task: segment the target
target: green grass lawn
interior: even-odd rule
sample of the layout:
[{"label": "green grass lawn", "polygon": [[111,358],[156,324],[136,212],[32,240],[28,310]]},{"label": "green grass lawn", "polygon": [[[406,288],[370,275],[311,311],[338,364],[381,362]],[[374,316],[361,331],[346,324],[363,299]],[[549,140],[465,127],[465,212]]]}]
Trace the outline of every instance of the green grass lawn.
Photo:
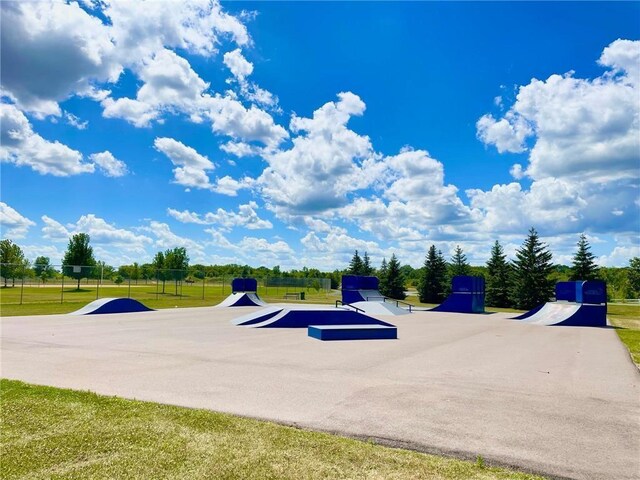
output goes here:
[{"label": "green grass lawn", "polygon": [[619,337],[628,349],[635,364],[640,368],[640,305],[625,305],[615,304],[608,306],[608,312],[607,314],[611,324],[615,327]]},{"label": "green grass lawn", "polygon": [[504,479],[536,479],[540,477],[500,468],[484,466],[482,460],[471,462],[386,447],[366,442],[218,413],[96,395],[92,393],[29,385],[18,381],[0,380],[0,396],[2,409],[0,478],[63,479],[122,478],[143,479],[191,479],[204,478],[227,479]]}]

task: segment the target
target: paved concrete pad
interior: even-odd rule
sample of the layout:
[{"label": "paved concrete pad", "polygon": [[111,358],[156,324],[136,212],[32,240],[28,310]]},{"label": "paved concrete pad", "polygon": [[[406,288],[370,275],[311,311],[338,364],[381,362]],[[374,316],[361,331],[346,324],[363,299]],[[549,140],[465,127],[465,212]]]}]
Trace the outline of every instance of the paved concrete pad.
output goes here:
[{"label": "paved concrete pad", "polygon": [[99,393],[223,411],[352,435],[377,438],[426,451],[447,453],[474,458],[478,454],[487,459],[561,477],[631,479],[640,477],[640,376],[613,329],[570,327],[544,327],[506,319],[506,314],[472,315],[450,313],[420,312],[395,318],[399,340],[320,342],[307,336],[305,329],[249,329],[232,326],[230,319],[259,308],[243,307],[232,309],[208,308],[177,309],[119,315],[10,317],[1,319],[2,376],[34,383],[95,391]]}]

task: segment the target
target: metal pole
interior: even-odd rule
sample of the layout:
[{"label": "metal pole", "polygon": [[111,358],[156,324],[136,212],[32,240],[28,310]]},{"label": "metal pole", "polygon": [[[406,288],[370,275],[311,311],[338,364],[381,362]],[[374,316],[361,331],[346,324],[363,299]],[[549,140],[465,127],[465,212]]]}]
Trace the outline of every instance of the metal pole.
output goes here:
[{"label": "metal pole", "polygon": [[131,298],[131,279],[129,275],[128,284],[128,298]]},{"label": "metal pole", "polygon": [[206,299],[205,298],[205,282],[206,276],[207,275],[203,276],[202,289],[202,300]]},{"label": "metal pole", "polygon": [[62,275],[62,279],[61,296],[61,303],[63,303],[64,291],[64,264],[61,269]]},{"label": "metal pole", "polygon": [[158,300],[158,289],[159,285],[158,278],[158,270],[156,270],[156,300]]}]

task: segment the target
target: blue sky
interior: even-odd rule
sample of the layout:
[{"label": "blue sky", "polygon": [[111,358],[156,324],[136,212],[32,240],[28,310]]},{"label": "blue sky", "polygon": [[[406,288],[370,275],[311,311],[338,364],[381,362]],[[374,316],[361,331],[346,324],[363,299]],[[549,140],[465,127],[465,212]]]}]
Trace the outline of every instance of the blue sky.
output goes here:
[{"label": "blue sky", "polygon": [[30,259],[45,254],[58,264],[71,233],[90,233],[97,257],[114,265],[149,261],[156,251],[185,245],[193,262],[343,268],[355,249],[368,252],[376,264],[395,251],[402,262],[418,267],[432,242],[448,256],[460,244],[473,264],[485,263],[494,240],[499,239],[511,256],[532,225],[538,229],[560,263],[569,263],[580,233],[586,233],[601,265],[623,265],[640,253],[640,3],[620,3],[252,2],[85,2],[2,2],[2,118],[0,222],[3,236],[19,243]]}]

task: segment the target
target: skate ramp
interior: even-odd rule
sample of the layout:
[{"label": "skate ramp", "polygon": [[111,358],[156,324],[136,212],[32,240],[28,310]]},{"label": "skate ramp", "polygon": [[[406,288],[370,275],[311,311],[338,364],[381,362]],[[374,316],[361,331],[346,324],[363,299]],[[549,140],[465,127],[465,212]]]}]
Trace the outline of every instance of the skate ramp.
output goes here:
[{"label": "skate ramp", "polygon": [[410,314],[409,310],[399,307],[392,303],[381,301],[362,301],[349,304],[352,306],[364,311],[365,314],[384,315],[405,315]]},{"label": "skate ramp", "polygon": [[466,313],[485,313],[485,282],[483,277],[467,276],[455,276],[452,280],[452,292],[443,303],[438,306],[431,309],[432,311]]},{"label": "skate ramp", "polygon": [[522,315],[512,318],[529,324],[563,326],[584,326],[603,327],[607,326],[606,284],[601,281],[577,281],[573,282],[557,282],[556,287],[556,302],[548,302]]},{"label": "skate ramp", "polygon": [[314,307],[304,306],[297,308],[293,306],[267,308],[240,317],[232,320],[233,325],[257,328],[306,328],[310,326],[323,325],[375,325],[394,326],[388,323],[349,309],[321,306]]},{"label": "skate ramp", "polygon": [[231,294],[222,302],[216,306],[219,307],[231,307],[254,306],[263,306],[268,305],[256,293],[250,292],[237,292]]},{"label": "skate ramp", "polygon": [[357,302],[370,301],[377,301],[382,302],[385,298],[379,291],[379,281],[377,277],[369,276],[343,275],[341,284],[342,302],[346,304],[352,304]]},{"label": "skate ramp", "polygon": [[548,302],[541,307],[537,312],[530,316],[519,321],[529,324],[548,326],[584,326],[603,327],[607,326],[606,309],[606,305],[595,305],[564,302]]},{"label": "skate ramp", "polygon": [[103,298],[91,302],[85,306],[69,314],[72,315],[108,314],[120,313],[152,311],[154,310],[136,300],[128,298]]}]

